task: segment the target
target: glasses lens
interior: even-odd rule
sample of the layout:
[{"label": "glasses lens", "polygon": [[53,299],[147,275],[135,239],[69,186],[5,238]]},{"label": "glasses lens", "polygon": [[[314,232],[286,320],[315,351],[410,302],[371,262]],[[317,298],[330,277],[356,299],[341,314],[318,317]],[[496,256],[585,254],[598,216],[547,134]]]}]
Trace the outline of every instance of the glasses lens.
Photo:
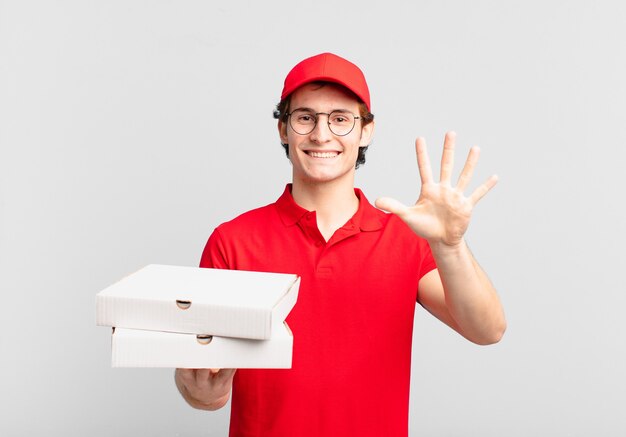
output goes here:
[{"label": "glasses lens", "polygon": [[333,111],[329,116],[329,125],[331,132],[338,136],[344,136],[351,132],[354,127],[355,123],[355,117],[352,113],[341,111]]},{"label": "glasses lens", "polygon": [[319,113],[315,113],[311,111],[303,109],[296,109],[290,114],[289,121],[291,127],[297,134],[306,135],[312,132],[317,124],[317,120],[320,115],[328,115],[328,125],[332,133],[337,136],[344,136],[350,133],[354,127],[356,118],[352,113],[343,111],[334,111],[329,114]]},{"label": "glasses lens", "polygon": [[301,135],[306,135],[313,131],[315,127],[316,123],[316,117],[315,113],[305,110],[297,109],[291,113],[290,118],[290,124],[293,130],[297,133]]}]

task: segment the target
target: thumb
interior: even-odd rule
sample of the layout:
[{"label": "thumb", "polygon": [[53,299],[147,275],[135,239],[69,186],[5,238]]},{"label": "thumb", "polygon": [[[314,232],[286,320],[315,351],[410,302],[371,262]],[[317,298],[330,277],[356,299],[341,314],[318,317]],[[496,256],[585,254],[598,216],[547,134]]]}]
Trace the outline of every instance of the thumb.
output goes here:
[{"label": "thumb", "polygon": [[387,197],[380,197],[375,202],[375,206],[385,211],[398,215],[403,214],[408,207],[403,204],[395,199]]}]

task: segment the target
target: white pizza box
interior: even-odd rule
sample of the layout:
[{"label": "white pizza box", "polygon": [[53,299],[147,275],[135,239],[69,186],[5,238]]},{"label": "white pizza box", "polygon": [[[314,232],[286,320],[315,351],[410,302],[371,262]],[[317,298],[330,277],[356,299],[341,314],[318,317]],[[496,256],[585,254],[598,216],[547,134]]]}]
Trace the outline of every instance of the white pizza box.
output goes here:
[{"label": "white pizza box", "polygon": [[111,327],[221,336],[264,340],[269,339],[276,328],[283,329],[283,322],[295,304],[299,289],[300,277],[292,274],[213,269],[194,267],[151,264],[101,291],[96,297],[96,324]]},{"label": "white pizza box", "polygon": [[272,338],[268,340],[257,340],[238,338],[210,336],[118,328],[113,328],[112,341],[112,367],[157,367],[180,368],[291,368],[292,359],[293,335],[285,322],[279,329],[274,329]]}]

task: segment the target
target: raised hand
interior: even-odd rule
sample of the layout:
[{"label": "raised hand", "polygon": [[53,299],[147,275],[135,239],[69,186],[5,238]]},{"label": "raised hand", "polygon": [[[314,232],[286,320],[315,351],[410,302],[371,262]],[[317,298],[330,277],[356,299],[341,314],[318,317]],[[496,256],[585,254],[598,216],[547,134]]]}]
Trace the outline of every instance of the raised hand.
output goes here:
[{"label": "raised hand", "polygon": [[422,137],[416,140],[416,150],[418,166],[422,184],[419,197],[414,206],[407,206],[396,200],[388,197],[379,198],[375,203],[377,207],[397,215],[416,233],[429,241],[431,246],[438,246],[455,247],[461,244],[465,233],[468,227],[473,209],[480,199],[496,184],[498,179],[496,175],[491,176],[470,195],[466,197],[463,192],[470,182],[480,151],[478,147],[471,148],[463,169],[455,186],[450,185],[454,161],[454,152],[456,133],[448,132],[445,137],[441,163],[440,182],[434,182],[425,141]]}]

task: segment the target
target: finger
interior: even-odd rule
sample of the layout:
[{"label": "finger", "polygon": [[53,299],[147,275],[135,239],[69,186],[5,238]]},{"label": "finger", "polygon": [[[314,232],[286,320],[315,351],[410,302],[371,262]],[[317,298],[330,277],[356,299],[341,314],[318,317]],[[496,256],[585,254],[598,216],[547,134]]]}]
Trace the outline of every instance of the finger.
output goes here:
[{"label": "finger", "polygon": [[219,369],[218,373],[213,374],[213,380],[215,383],[222,384],[227,383],[233,379],[236,369],[227,369],[223,368],[225,369]]},{"label": "finger", "polygon": [[422,185],[432,182],[432,172],[429,158],[428,156],[426,144],[424,138],[420,137],[421,138],[417,138],[415,143],[418,166],[419,171]]},{"label": "finger", "polygon": [[232,379],[237,369],[222,369],[221,372],[221,374],[225,380]]},{"label": "finger", "polygon": [[211,374],[215,374],[219,372],[221,370],[218,368],[211,368],[209,369],[211,373]]},{"label": "finger", "polygon": [[471,180],[476,165],[480,154],[480,150],[477,146],[473,146],[470,150],[466,161],[457,183],[457,187],[461,192],[465,190]]},{"label": "finger", "polygon": [[195,378],[194,372],[192,369],[182,368],[177,368],[176,371],[181,381],[185,383],[189,383],[194,382]]},{"label": "finger", "polygon": [[195,376],[196,384],[198,384],[205,383],[209,378],[211,373],[209,369],[195,369]]},{"label": "finger", "polygon": [[378,198],[375,202],[376,207],[388,212],[398,215],[402,214],[407,210],[407,206],[395,199],[387,197],[381,197],[383,198]]},{"label": "finger", "polygon": [[498,175],[492,175],[489,179],[475,190],[469,198],[472,205],[474,205],[495,186],[498,180]]},{"label": "finger", "polygon": [[440,177],[440,182],[442,183],[449,184],[450,182],[453,169],[454,161],[454,151],[456,135],[455,132],[448,132],[445,136],[443,149],[441,162]]}]

